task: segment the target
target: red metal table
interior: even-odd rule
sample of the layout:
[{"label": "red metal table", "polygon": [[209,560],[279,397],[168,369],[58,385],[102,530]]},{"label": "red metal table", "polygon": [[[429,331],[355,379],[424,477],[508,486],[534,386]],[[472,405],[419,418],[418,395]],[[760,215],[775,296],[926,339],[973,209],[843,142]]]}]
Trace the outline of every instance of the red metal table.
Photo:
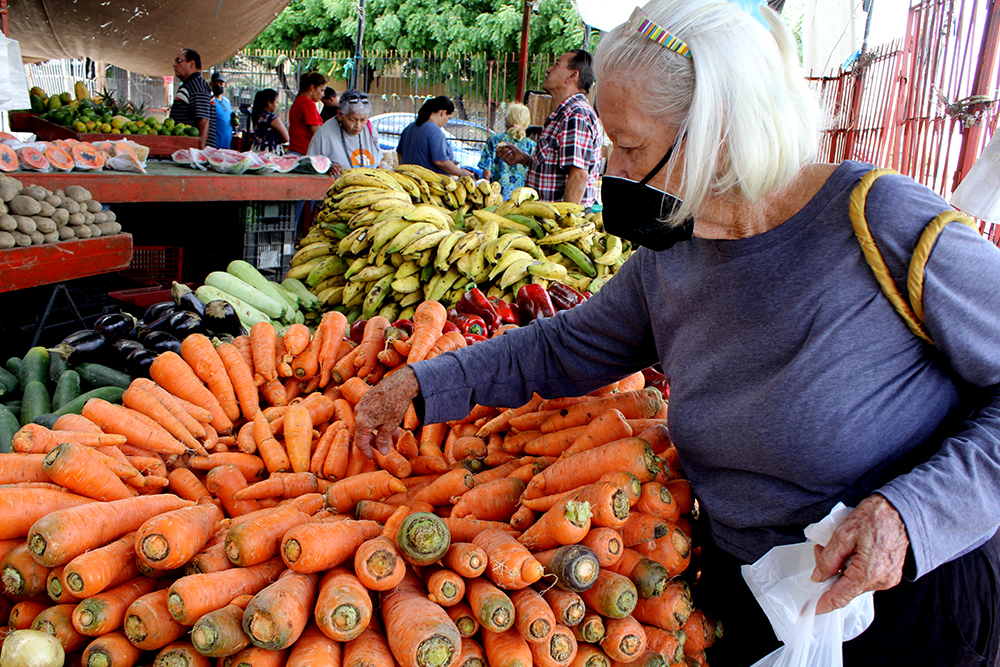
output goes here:
[{"label": "red metal table", "polygon": [[111,236],[26,247],[0,250],[0,293],[43,285],[52,284],[124,269],[129,265],[132,257],[132,235],[123,233]]}]

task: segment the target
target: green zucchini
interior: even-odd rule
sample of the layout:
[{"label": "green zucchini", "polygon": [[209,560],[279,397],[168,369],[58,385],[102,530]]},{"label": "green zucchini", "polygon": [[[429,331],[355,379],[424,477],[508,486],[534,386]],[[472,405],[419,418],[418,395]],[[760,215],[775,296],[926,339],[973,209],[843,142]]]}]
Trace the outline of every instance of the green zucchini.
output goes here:
[{"label": "green zucchini", "polygon": [[5,363],[5,368],[11,373],[15,375],[15,376],[19,374],[20,368],[22,364],[22,359],[19,357],[10,357]]},{"label": "green zucchini", "polygon": [[124,390],[119,387],[111,386],[106,386],[91,390],[81,395],[62,406],[53,413],[59,416],[66,414],[80,414],[87,400],[94,398],[98,398],[113,403],[121,403]]},{"label": "green zucchini", "polygon": [[78,372],[74,370],[66,370],[59,376],[52,399],[52,409],[57,410],[64,405],[78,397],[82,393],[81,386],[81,378]]},{"label": "green zucchini", "polygon": [[21,365],[18,376],[22,391],[24,391],[30,382],[38,382],[44,385],[48,378],[48,373],[50,361],[48,349],[41,347],[33,347],[26,354]]},{"label": "green zucchini", "polygon": [[36,416],[32,423],[44,426],[50,430],[54,428],[54,423],[58,420],[59,416],[53,413],[47,413]]},{"label": "green zucchini", "polygon": [[51,399],[47,388],[44,383],[37,381],[30,381],[24,389],[20,419],[22,426],[31,422],[39,415],[51,412]]},{"label": "green zucchini", "polygon": [[0,406],[0,453],[10,453],[12,450],[12,439],[14,435],[20,427],[18,419],[11,410],[3,406]]},{"label": "green zucchini", "polygon": [[4,406],[11,409],[15,408],[19,410],[22,402],[20,398],[10,400],[3,403]]},{"label": "green zucchini", "polygon": [[0,368],[0,385],[3,389],[1,395],[6,395],[15,392],[19,387],[19,381],[15,375],[3,368]]},{"label": "green zucchini", "polygon": [[59,354],[50,354],[50,360],[48,372],[48,380],[50,384],[55,384],[63,373],[67,368],[67,363],[65,358]]},{"label": "green zucchini", "polygon": [[127,389],[133,379],[129,375],[103,365],[91,363],[81,363],[75,369],[83,380],[93,387],[115,386],[123,389]]}]

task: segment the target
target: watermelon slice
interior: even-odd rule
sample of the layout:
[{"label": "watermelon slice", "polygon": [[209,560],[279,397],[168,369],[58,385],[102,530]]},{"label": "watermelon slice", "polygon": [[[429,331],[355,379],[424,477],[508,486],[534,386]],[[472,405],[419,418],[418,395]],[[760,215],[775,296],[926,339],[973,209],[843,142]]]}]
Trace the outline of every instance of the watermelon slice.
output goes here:
[{"label": "watermelon slice", "polygon": [[241,174],[245,172],[250,165],[250,158],[242,153],[228,149],[214,151],[208,158],[209,165],[212,169],[221,173],[230,174]]},{"label": "watermelon slice", "polygon": [[4,144],[0,143],[0,171],[8,172],[16,170],[19,168],[19,159],[14,149]]},{"label": "watermelon slice", "polygon": [[174,152],[171,156],[172,160],[175,164],[186,165],[190,165],[192,161],[191,151],[188,149],[181,149]]},{"label": "watermelon slice", "polygon": [[275,166],[261,155],[251,151],[245,154],[248,158],[250,165],[247,169],[247,173],[260,174],[270,173],[276,170]]},{"label": "watermelon slice", "polygon": [[103,153],[90,143],[82,142],[73,146],[71,152],[74,162],[75,167],[82,170],[100,170],[103,168],[105,161]]},{"label": "watermelon slice", "polygon": [[306,155],[299,160],[296,171],[312,174],[324,174],[328,172],[331,167],[331,161],[327,156],[313,155]]},{"label": "watermelon slice", "polygon": [[288,173],[295,169],[300,159],[298,156],[290,156],[272,156],[270,160],[278,173]]},{"label": "watermelon slice", "polygon": [[74,161],[70,154],[64,149],[57,146],[51,145],[45,149],[45,154],[53,168],[59,171],[71,171],[74,167]]},{"label": "watermelon slice", "polygon": [[25,145],[16,151],[19,160],[23,168],[43,172],[48,172],[52,170],[51,164],[43,152],[32,146]]}]

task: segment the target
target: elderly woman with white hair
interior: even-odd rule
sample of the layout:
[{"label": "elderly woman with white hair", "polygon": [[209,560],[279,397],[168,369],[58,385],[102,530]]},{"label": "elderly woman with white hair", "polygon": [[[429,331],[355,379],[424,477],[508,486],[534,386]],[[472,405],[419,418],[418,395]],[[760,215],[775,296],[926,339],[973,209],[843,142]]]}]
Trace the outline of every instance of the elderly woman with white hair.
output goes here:
[{"label": "elderly woman with white hair", "polygon": [[1000,566],[1000,251],[970,226],[946,223],[956,214],[939,195],[901,175],[881,175],[864,163],[823,164],[817,160],[818,112],[797,63],[794,42],[777,15],[761,6],[762,22],[725,0],[652,0],[622,26],[603,36],[596,54],[599,113],[614,147],[602,186],[606,229],[642,246],[597,295],[575,309],[390,375],[358,405],[355,441],[366,452],[373,443],[384,452],[411,399],[426,424],[461,418],[475,405],[523,405],[535,390],[544,397],[582,395],[659,361],[670,385],[669,431],[702,510],[702,555],[694,602],[724,622],[725,636],[706,654],[711,665],[750,665],[779,645],[770,625],[740,576],[740,569],[779,545],[802,542],[804,526],[824,518],[838,501],[853,509],[824,548],[816,547],[815,581],[834,581],[818,602],[818,614],[835,610],[866,591],[875,591],[873,626],[844,645],[844,665],[993,665],[998,661]]},{"label": "elderly woman with white hair", "polygon": [[332,161],[331,174],[338,177],[344,169],[354,167],[388,167],[383,162],[383,154],[379,144],[379,136],[377,130],[370,124],[371,105],[368,95],[356,90],[349,90],[340,96],[338,110],[335,116],[323,124],[313,137],[309,145],[308,155],[325,155]]}]

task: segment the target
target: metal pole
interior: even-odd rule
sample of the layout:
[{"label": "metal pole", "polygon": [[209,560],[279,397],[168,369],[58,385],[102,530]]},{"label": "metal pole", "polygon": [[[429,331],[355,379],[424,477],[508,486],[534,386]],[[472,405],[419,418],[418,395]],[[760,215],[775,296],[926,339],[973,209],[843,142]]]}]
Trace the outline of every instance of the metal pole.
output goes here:
[{"label": "metal pole", "polygon": [[365,0],[357,0],[358,4],[358,22],[355,46],[355,52],[350,83],[352,89],[359,89],[358,84],[359,71],[361,66],[365,19]]},{"label": "metal pole", "polygon": [[516,100],[521,101],[526,88],[527,70],[527,56],[530,18],[532,9],[532,4],[530,0],[525,0],[524,5],[521,40],[517,79],[516,96]]},{"label": "metal pole", "polygon": [[[1000,0],[989,0],[987,7],[987,16],[971,93],[973,95],[989,95],[1000,49]],[[961,131],[963,136],[958,158],[958,166],[953,175],[952,189],[956,188],[975,163],[979,156],[984,129],[981,122]]]},{"label": "metal pole", "polygon": [[591,28],[588,24],[584,24],[584,29],[583,40],[581,48],[585,50],[589,50],[589,47],[591,35]]}]

